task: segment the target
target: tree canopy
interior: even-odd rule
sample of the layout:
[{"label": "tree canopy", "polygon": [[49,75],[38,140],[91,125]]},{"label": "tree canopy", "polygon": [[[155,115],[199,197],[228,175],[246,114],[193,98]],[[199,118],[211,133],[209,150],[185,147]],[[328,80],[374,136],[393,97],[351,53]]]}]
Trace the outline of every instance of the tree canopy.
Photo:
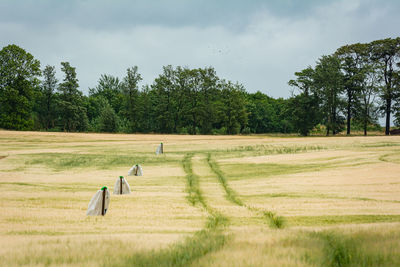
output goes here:
[{"label": "tree canopy", "polygon": [[198,68],[192,69],[187,67],[166,65],[151,84],[141,84],[142,76],[137,66],[128,67],[124,77],[117,77],[103,73],[99,78],[96,86],[89,89],[88,96],[80,92],[76,69],[68,62],[61,62],[62,81],[56,80],[56,67],[47,65],[41,72],[40,62],[23,49],[15,45],[9,45],[0,50],[0,128],[22,130],[84,131],[104,132],[204,134],[297,133],[305,136],[317,129],[325,129],[325,135],[337,134],[346,129],[349,135],[353,129],[363,129],[365,136],[371,127],[379,128],[378,117],[384,114],[386,121],[386,134],[389,134],[391,116],[400,127],[400,38],[393,39],[389,38],[362,44],[358,43],[342,46],[333,55],[322,55],[316,62],[314,67],[309,66],[294,73],[294,78],[287,83],[295,89],[291,97],[287,99],[280,98],[276,99],[258,91],[250,94],[242,84],[220,78],[213,67]]}]

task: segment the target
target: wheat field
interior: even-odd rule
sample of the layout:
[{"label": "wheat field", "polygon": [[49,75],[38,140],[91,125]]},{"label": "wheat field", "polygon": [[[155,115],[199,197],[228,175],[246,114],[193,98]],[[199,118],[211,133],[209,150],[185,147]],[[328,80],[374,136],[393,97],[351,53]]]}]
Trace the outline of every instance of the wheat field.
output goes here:
[{"label": "wheat field", "polygon": [[[342,137],[215,136],[56,133],[0,131],[0,186],[2,194],[0,220],[0,266],[217,266],[400,266],[400,136]],[[106,185],[112,191],[116,179],[121,175],[125,176],[133,164],[142,164],[144,176],[127,176],[132,191],[131,195],[112,195],[107,216],[86,216],[86,210],[90,199],[97,190]],[[164,143],[164,154],[155,156],[155,149],[160,142]]]}]

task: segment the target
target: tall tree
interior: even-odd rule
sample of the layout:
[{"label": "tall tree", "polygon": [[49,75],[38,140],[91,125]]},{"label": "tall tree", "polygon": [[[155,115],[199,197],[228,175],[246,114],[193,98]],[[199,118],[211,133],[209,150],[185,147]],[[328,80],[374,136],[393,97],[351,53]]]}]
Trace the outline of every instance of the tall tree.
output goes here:
[{"label": "tall tree", "polygon": [[344,73],[344,90],[346,95],[347,101],[346,109],[347,121],[347,135],[351,134],[351,124],[352,116],[357,112],[356,107],[359,106],[358,99],[359,101],[359,94],[362,89],[362,84],[365,77],[366,72],[368,68],[368,63],[366,55],[368,55],[368,46],[364,44],[356,43],[358,44],[347,45],[340,48],[335,53],[341,60],[342,69]]},{"label": "tall tree", "polygon": [[398,95],[398,89],[395,84],[396,78],[399,72],[398,64],[400,59],[400,36],[399,38],[393,39],[389,38],[381,40],[374,41],[370,44],[372,52],[372,58],[377,62],[377,66],[379,66],[379,70],[382,74],[382,84],[380,90],[380,97],[383,102],[382,109],[384,110],[386,118],[385,130],[385,134],[389,136],[390,126],[390,119],[393,107],[393,102],[395,102]]},{"label": "tall tree", "polygon": [[299,72],[295,72],[296,77],[297,76],[296,80],[290,80],[288,83],[290,86],[297,87],[300,92],[300,94],[293,97],[289,99],[287,109],[288,117],[291,122],[296,130],[303,136],[307,136],[312,129],[321,121],[320,110],[320,100],[316,89],[316,85],[314,79],[315,71],[310,67],[309,67]]},{"label": "tall tree", "polygon": [[116,113],[120,112],[122,102],[124,97],[122,92],[122,88],[123,84],[120,82],[119,78],[111,75],[102,74],[100,78],[96,87],[89,89],[89,96],[94,97],[102,96],[106,99]]},{"label": "tall tree", "polygon": [[122,88],[124,96],[124,105],[122,113],[129,119],[130,127],[132,132],[138,131],[138,107],[139,87],[139,83],[142,79],[141,75],[138,71],[138,66],[133,66],[135,67],[128,68],[126,75],[123,80]]},{"label": "tall tree", "polygon": [[245,91],[242,85],[237,83],[235,84],[229,81],[227,82],[223,80],[218,84],[221,88],[221,97],[218,103],[218,112],[221,122],[221,126],[226,128],[226,134],[235,134],[240,133],[243,128],[247,125],[248,119],[248,114],[246,111],[246,104]]},{"label": "tall tree", "polygon": [[209,134],[212,132],[213,126],[216,120],[215,102],[217,98],[218,94],[217,88],[218,78],[214,68],[211,67],[207,68],[198,70],[200,77],[200,99],[199,120],[200,125],[201,129],[200,129],[202,134]]},{"label": "tall tree", "polygon": [[174,101],[175,81],[175,71],[171,65],[163,66],[163,73],[158,76],[151,87],[156,93],[156,97],[154,100],[154,105],[155,119],[157,122],[157,131],[163,133],[171,133],[176,132],[177,122],[179,118],[176,114],[176,110]]},{"label": "tall tree", "polygon": [[362,122],[364,134],[366,137],[367,133],[368,125],[373,123],[377,124],[377,112],[378,110],[375,104],[375,98],[379,90],[379,81],[380,79],[379,72],[375,70],[377,69],[376,63],[371,57],[371,51],[372,50],[368,49],[368,53],[362,53],[363,61],[363,65],[361,74],[362,76],[362,80],[360,85],[360,89],[358,97],[359,109],[357,108],[356,119]]},{"label": "tall tree", "polygon": [[343,82],[344,82],[340,61],[336,56],[322,56],[316,63],[314,79],[317,90],[318,98],[322,100],[322,110],[325,117],[325,124],[327,128],[326,136],[327,134],[328,136],[331,130],[333,135],[334,135],[342,130],[344,120],[341,116],[340,111],[342,103],[340,95],[343,91]]},{"label": "tall tree", "polygon": [[39,84],[38,76],[41,74],[40,67],[40,62],[34,58],[31,54],[27,52],[23,49],[16,45],[9,45],[0,50],[0,128],[22,130],[31,129],[33,126],[33,121],[31,113],[33,104],[34,90]]},{"label": "tall tree", "polygon": [[58,104],[60,120],[62,127],[64,131],[85,131],[88,125],[88,121],[86,113],[86,109],[84,106],[82,93],[78,89],[79,85],[77,80],[75,68],[71,66],[69,62],[61,62],[62,67],[61,68],[62,72],[64,72],[64,77],[63,82],[59,85],[58,90],[60,93]]},{"label": "tall tree", "polygon": [[58,81],[55,76],[56,71],[54,66],[47,65],[43,71],[43,79],[41,85],[41,91],[42,95],[40,103],[41,105],[41,115],[40,113],[41,120],[45,129],[47,130],[51,127],[54,127],[55,111],[55,103],[54,99]]}]

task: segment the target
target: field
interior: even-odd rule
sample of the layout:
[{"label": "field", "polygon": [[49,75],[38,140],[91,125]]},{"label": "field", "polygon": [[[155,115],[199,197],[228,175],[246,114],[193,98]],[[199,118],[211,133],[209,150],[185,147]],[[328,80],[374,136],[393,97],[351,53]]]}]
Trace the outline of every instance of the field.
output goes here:
[{"label": "field", "polygon": [[[61,265],[84,266],[328,266],[400,266],[400,137],[393,136],[351,137],[314,137],[224,136],[146,135],[51,133],[0,131],[0,188],[3,195],[0,204],[0,266],[57,266]],[[112,190],[118,176],[127,174],[130,167],[137,162],[143,166],[144,176],[127,178],[133,192],[129,195],[112,195],[109,209],[106,216],[85,216],[88,203],[93,194],[105,184]],[[165,154],[156,156],[154,152],[160,142],[164,143]]]}]

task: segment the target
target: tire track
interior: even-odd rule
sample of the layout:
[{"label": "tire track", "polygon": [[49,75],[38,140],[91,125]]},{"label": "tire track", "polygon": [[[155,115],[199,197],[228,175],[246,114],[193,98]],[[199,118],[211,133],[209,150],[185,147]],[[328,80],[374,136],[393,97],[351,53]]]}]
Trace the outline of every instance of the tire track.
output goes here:
[{"label": "tire track", "polygon": [[193,173],[192,163],[193,153],[187,153],[182,160],[182,166],[186,174],[187,190],[188,195],[187,199],[191,205],[204,209],[208,214],[206,225],[202,230],[195,232],[193,236],[187,238],[182,242],[170,245],[169,247],[159,250],[153,250],[143,253],[137,253],[128,258],[122,263],[115,263],[114,266],[118,266],[122,265],[127,266],[188,266],[196,260],[207,255],[208,253],[220,250],[227,242],[228,238],[224,230],[228,223],[228,219],[220,213],[209,206],[205,200],[200,189],[199,181],[200,177]]},{"label": "tire track", "polygon": [[218,180],[223,188],[225,192],[225,196],[227,200],[237,205],[242,207],[246,207],[250,211],[256,213],[260,217],[268,221],[271,228],[283,228],[285,224],[285,220],[283,216],[277,216],[274,212],[265,210],[260,208],[252,207],[244,203],[244,202],[240,197],[237,192],[232,189],[229,185],[226,179],[224,174],[219,167],[216,161],[212,159],[211,153],[207,153],[207,162],[212,172],[217,176]]}]

